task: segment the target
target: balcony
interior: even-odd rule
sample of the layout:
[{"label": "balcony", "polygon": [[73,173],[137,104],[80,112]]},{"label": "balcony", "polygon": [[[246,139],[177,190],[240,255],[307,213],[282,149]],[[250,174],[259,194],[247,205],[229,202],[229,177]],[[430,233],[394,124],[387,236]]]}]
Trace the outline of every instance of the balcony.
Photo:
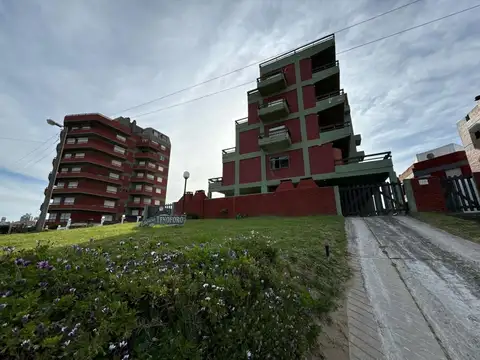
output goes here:
[{"label": "balcony", "polygon": [[335,172],[337,173],[348,175],[366,175],[376,173],[388,173],[393,170],[393,166],[391,152],[381,152],[383,153],[378,153],[366,155],[360,153],[361,155],[351,157],[335,161]]},{"label": "balcony", "polygon": [[147,152],[136,152],[135,154],[135,158],[140,159],[149,159],[154,161],[155,162],[159,162],[160,160],[160,158],[158,154],[157,153]]},{"label": "balcony", "polygon": [[265,122],[268,122],[281,119],[289,115],[290,111],[289,110],[288,102],[284,99],[279,99],[268,103],[260,105],[258,114],[261,120]]},{"label": "balcony", "polygon": [[352,134],[352,130],[351,123],[347,121],[339,124],[335,124],[319,127],[320,135],[320,139],[323,143],[327,143],[350,136]]},{"label": "balcony", "polygon": [[107,213],[117,213],[117,209],[114,207],[106,207],[103,205],[99,205],[77,204],[71,204],[67,205],[63,204],[50,204],[48,208],[50,212],[51,211],[57,210],[62,211],[87,211]]},{"label": "balcony", "polygon": [[156,182],[155,178],[152,179],[145,176],[146,175],[142,176],[135,175],[130,178],[130,181],[136,183],[143,183],[156,184]]},{"label": "balcony", "polygon": [[312,69],[312,76],[313,80],[315,83],[322,80],[334,75],[339,74],[340,69],[339,68],[339,64],[338,59],[337,61],[321,66]]},{"label": "balcony", "polygon": [[109,192],[105,190],[106,191],[101,191],[94,189],[90,189],[87,187],[78,186],[80,187],[74,188],[67,188],[69,187],[57,188],[53,189],[53,194],[83,194],[96,196],[104,198],[108,198],[119,199],[120,195],[117,193]]},{"label": "balcony", "polygon": [[134,189],[130,189],[129,192],[129,194],[136,195],[142,195],[151,197],[158,196],[158,197],[162,195],[161,193],[156,193],[154,188],[152,191],[148,191],[144,189],[138,189],[140,190]]},{"label": "balcony", "polygon": [[208,179],[208,191],[211,192],[218,191],[223,185],[223,178],[221,177],[217,177],[219,178],[214,178]]},{"label": "balcony", "polygon": [[284,74],[281,70],[263,76],[258,78],[257,79],[257,88],[262,96],[266,96],[280,91],[286,88],[287,84],[286,79]]},{"label": "balcony", "polygon": [[133,170],[146,171],[153,173],[158,173],[159,171],[156,164],[154,167],[147,165],[149,164],[142,165],[138,164],[134,164],[132,167]]},{"label": "balcony", "polygon": [[[150,203],[145,203],[142,198],[142,200],[140,202],[136,202],[132,200],[127,202],[127,207],[130,208],[143,208],[148,205],[151,206],[155,206],[154,203],[154,199],[152,199]],[[161,199],[157,199],[155,200],[159,200]]]},{"label": "balcony", "polygon": [[236,154],[236,147],[231,147],[233,148],[223,149],[222,152],[222,156],[223,162],[225,162],[230,161],[234,159]]},{"label": "balcony", "polygon": [[82,114],[74,114],[65,116],[64,123],[66,126],[70,126],[76,123],[82,123],[95,121],[103,124],[109,127],[119,131],[127,135],[131,135],[131,131],[129,127],[121,125],[118,121],[113,120],[101,114],[97,113],[84,113]]},{"label": "balcony", "polygon": [[110,162],[103,160],[102,159],[92,155],[87,155],[87,156],[80,158],[63,158],[61,162],[61,164],[75,163],[90,163],[92,164],[101,166],[110,169],[122,172],[124,171],[124,168],[122,164],[122,166],[118,166],[114,165]]},{"label": "balcony", "polygon": [[235,121],[236,126],[240,126],[247,125],[248,123],[248,117],[244,117],[246,118],[243,118],[236,120]]},{"label": "balcony", "polygon": [[128,147],[131,140],[122,135],[122,136],[127,139],[123,140],[116,135],[118,134],[113,133],[112,130],[108,131],[107,129],[101,129],[103,128],[93,126],[88,128],[82,128],[68,131],[68,135],[73,137],[74,136],[82,136],[91,134],[96,135],[113,142],[124,147]]},{"label": "balcony", "polygon": [[291,143],[291,139],[290,134],[288,128],[284,125],[269,129],[268,136],[260,135],[259,138],[259,147],[263,150],[267,152],[271,152],[284,150],[290,147]]},{"label": "balcony", "polygon": [[103,182],[110,183],[118,185],[122,185],[122,180],[118,179],[114,179],[108,176],[104,175],[96,174],[85,172],[65,173],[59,172],[57,175],[57,179],[70,178],[84,178],[101,181]]},{"label": "balcony", "polygon": [[[156,151],[162,152],[166,155],[168,156],[168,148],[158,142],[152,140],[146,139],[139,139],[141,140],[137,141],[137,147],[141,147],[150,148]],[[164,148],[166,149],[162,149],[162,146],[166,147]]]},{"label": "balcony", "polygon": [[341,89],[327,94],[323,94],[319,96],[316,97],[316,105],[317,111],[322,111],[342,103],[345,104],[346,97],[343,89]]},{"label": "balcony", "polygon": [[74,149],[92,149],[96,150],[101,151],[109,155],[122,159],[127,159],[126,152],[122,153],[114,151],[114,146],[106,143],[102,141],[94,139],[88,139],[88,141],[84,143],[77,143],[71,144],[67,143],[63,146],[65,150]]}]

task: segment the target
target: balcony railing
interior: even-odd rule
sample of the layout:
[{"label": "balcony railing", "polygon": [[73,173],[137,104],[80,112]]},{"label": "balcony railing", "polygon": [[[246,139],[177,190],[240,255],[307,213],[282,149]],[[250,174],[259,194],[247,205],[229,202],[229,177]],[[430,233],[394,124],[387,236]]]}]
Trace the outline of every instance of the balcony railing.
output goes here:
[{"label": "balcony railing", "polygon": [[235,120],[235,124],[238,125],[240,125],[248,123],[248,117],[245,117],[237,120]]},{"label": "balcony railing", "polygon": [[319,128],[320,132],[326,132],[334,130],[341,129],[347,127],[351,125],[351,122],[347,122],[349,121],[340,124],[336,124],[323,126]]},{"label": "balcony railing", "polygon": [[118,158],[127,159],[126,152],[122,153],[114,151],[114,147],[104,142],[92,139],[88,139],[88,142],[71,144],[66,143],[63,149],[92,149],[103,152],[107,154]]},{"label": "balcony railing", "polygon": [[309,43],[302,46],[296,49],[287,52],[268,60],[260,64],[260,68],[267,66],[292,55],[296,54],[309,48],[317,45],[324,42],[335,39],[334,38],[334,34],[331,34],[326,36]]},{"label": "balcony railing", "polygon": [[276,71],[269,73],[257,78],[257,88],[261,95],[264,96],[277,92],[286,88],[287,84],[285,76],[283,70],[276,70]]},{"label": "balcony railing", "polygon": [[114,165],[110,162],[102,160],[92,155],[87,155],[87,156],[80,158],[66,158],[62,159],[61,163],[62,165],[68,163],[90,163],[96,165],[123,172],[124,169],[123,166],[118,166]]},{"label": "balcony railing", "polygon": [[335,160],[335,165],[344,165],[353,163],[377,161],[385,160],[390,159],[392,158],[391,153],[392,152],[382,152],[380,153],[376,153],[367,155],[350,157],[339,160]]},{"label": "balcony railing", "polygon": [[97,135],[111,141],[121,145],[124,146],[128,146],[128,145],[131,141],[128,137],[124,142],[120,139],[114,134],[108,130],[92,126],[94,127],[86,128],[88,129],[82,128],[68,131],[68,135],[75,136],[91,134]]},{"label": "balcony railing", "polygon": [[265,151],[278,151],[287,148],[291,145],[291,138],[289,129],[283,125],[278,127],[270,129],[267,136],[263,135],[259,135],[259,146]]},{"label": "balcony railing", "polygon": [[316,101],[318,101],[330,98],[341,95],[344,95],[344,91],[345,90],[341,89],[329,93],[320,95],[316,97]]},{"label": "balcony railing", "polygon": [[[148,139],[141,139],[141,141],[137,141],[137,146],[140,147],[148,147],[153,149],[156,151],[162,152],[164,156],[168,156],[168,149],[170,149],[163,144],[159,143],[159,142]],[[162,150],[162,146],[166,148]]]},{"label": "balcony railing", "polygon": [[223,149],[222,152],[223,155],[227,155],[230,154],[235,153],[236,149],[236,147],[232,147],[232,148]]},{"label": "balcony railing", "polygon": [[146,183],[155,184],[156,182],[155,178],[153,179],[151,179],[145,176],[140,177],[138,176],[132,176],[130,179],[131,182],[141,183],[146,182]]},{"label": "balcony railing", "polygon": [[100,191],[83,187],[79,187],[75,188],[57,188],[53,189],[53,193],[56,194],[65,194],[69,193],[93,195],[96,196],[108,198],[120,198],[120,195],[117,193],[109,192],[105,190],[106,191]]},{"label": "balcony railing", "polygon": [[280,99],[259,105],[259,110],[258,114],[262,121],[267,121],[276,120],[286,116],[289,114],[289,108],[288,103],[286,99]]},{"label": "balcony railing", "polygon": [[313,73],[319,72],[333,67],[337,67],[339,66],[339,62],[337,59],[336,61],[328,64],[316,67],[312,69],[312,73]]},{"label": "balcony railing", "polygon": [[222,185],[223,181],[223,178],[222,177],[218,177],[216,178],[212,178],[208,179],[208,183],[213,185]]},{"label": "balcony railing", "polygon": [[87,122],[96,121],[120,131],[125,134],[130,135],[131,131],[129,127],[124,126],[117,121],[111,119],[102,114],[96,113],[84,113],[82,114],[77,114],[69,115],[65,117],[64,123],[69,126],[71,124],[80,122],[82,123]]},{"label": "balcony railing", "polygon": [[150,159],[156,161],[156,162],[160,161],[160,156],[157,154],[152,153],[148,152],[136,152],[135,154],[135,158],[139,158]]},{"label": "balcony railing", "polygon": [[86,172],[67,173],[63,172],[64,173],[60,172],[57,175],[57,179],[66,178],[86,178],[115,184],[119,185],[123,184],[121,179],[114,179],[106,175],[95,174]]},{"label": "balcony railing", "polygon": [[116,213],[118,210],[114,207],[107,207],[103,205],[97,205],[77,204],[50,204],[49,206],[49,210],[71,210],[90,211],[97,212]]}]

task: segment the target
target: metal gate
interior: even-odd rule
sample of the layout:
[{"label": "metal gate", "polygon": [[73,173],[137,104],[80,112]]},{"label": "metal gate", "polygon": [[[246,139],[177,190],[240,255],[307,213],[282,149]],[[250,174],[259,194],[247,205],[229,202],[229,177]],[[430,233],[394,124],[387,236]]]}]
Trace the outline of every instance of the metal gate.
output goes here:
[{"label": "metal gate", "polygon": [[480,198],[474,178],[471,176],[456,176],[442,179],[442,184],[444,191],[445,198],[448,211],[453,212],[466,212],[464,213],[480,212]]},{"label": "metal gate", "polygon": [[404,193],[403,186],[399,183],[386,183],[362,185],[340,186],[339,189],[343,216],[371,216],[397,214],[406,214],[408,211],[408,206]]}]

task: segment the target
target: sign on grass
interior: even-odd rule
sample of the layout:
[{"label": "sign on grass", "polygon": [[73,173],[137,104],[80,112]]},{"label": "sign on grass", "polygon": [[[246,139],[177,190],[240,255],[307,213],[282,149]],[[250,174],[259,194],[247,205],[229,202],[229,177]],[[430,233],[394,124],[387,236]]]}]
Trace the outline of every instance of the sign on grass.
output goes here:
[{"label": "sign on grass", "polygon": [[175,225],[182,226],[184,225],[186,221],[186,217],[185,215],[179,216],[161,215],[157,215],[144,220],[140,223],[141,227],[157,225]]}]

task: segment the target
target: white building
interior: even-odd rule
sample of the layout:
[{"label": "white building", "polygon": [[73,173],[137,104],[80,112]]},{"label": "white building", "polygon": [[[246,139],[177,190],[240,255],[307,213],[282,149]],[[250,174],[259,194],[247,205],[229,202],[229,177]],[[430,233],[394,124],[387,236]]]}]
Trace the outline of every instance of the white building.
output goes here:
[{"label": "white building", "polygon": [[457,129],[466,153],[472,172],[480,172],[480,95],[475,97],[476,105],[465,117],[457,123]]}]

